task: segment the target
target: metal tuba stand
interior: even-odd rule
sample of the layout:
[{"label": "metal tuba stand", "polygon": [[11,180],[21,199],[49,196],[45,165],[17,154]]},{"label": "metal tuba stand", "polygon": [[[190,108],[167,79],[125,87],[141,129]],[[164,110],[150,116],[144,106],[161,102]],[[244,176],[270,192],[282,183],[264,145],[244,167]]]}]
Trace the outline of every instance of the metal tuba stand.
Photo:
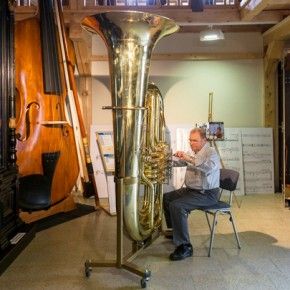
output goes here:
[{"label": "metal tuba stand", "polygon": [[126,270],[141,277],[140,284],[141,282],[141,288],[146,288],[148,282],[151,276],[151,271],[147,269],[142,269],[137,266],[131,262],[138,254],[142,250],[146,247],[150,245],[158,236],[158,234],[150,237],[147,242],[141,246],[137,243],[133,241],[132,248],[132,252],[124,257],[123,253],[124,245],[123,234],[124,230],[123,217],[123,205],[121,192],[123,187],[124,179],[122,178],[116,181],[116,187],[119,191],[116,195],[117,217],[117,247],[116,245],[117,253],[116,260],[106,261],[97,261],[87,260],[85,263],[85,273],[86,277],[90,277],[92,271],[94,267],[114,267]]}]

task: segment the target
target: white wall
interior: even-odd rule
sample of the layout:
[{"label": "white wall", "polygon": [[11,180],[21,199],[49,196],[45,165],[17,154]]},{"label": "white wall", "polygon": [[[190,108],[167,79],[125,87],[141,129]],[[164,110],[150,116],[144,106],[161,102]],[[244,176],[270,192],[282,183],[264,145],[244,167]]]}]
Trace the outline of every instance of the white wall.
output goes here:
[{"label": "white wall", "polygon": [[[166,119],[168,124],[178,124],[206,122],[208,117],[208,92],[214,92],[213,111],[213,119],[217,121],[224,121],[226,127],[258,127],[263,126],[263,64],[262,59],[256,60],[188,61],[151,61],[150,80],[155,82],[159,86],[164,98]],[[262,39],[259,33],[237,33],[227,34],[225,40],[213,43],[199,42],[198,35],[186,33],[180,33],[161,40],[155,51],[159,53],[181,52],[185,53],[202,52],[262,52]],[[92,70],[95,77],[92,83],[93,89],[93,124],[107,124],[112,123],[111,112],[101,110],[102,106],[111,104],[109,88],[108,63],[99,61],[93,63]],[[93,43],[93,55],[105,54],[106,49],[101,40],[96,37]]]},{"label": "white wall", "polygon": [[155,78],[164,95],[165,112],[167,123],[189,123],[206,122],[208,118],[208,98],[209,92],[214,92],[213,103],[213,119],[217,121],[224,121],[226,127],[257,127],[262,126],[263,118],[263,102],[262,98],[263,84],[263,72],[262,61],[256,60],[254,61],[212,61],[171,63],[171,70],[176,71],[179,79],[168,79],[162,78],[159,82],[159,77]]},{"label": "white wall", "polygon": [[106,106],[111,105],[111,97],[109,89],[109,77],[107,76],[108,77],[98,78],[93,78],[92,85],[92,124],[95,125],[107,125],[112,124],[112,114],[111,110],[102,110],[102,106]]}]

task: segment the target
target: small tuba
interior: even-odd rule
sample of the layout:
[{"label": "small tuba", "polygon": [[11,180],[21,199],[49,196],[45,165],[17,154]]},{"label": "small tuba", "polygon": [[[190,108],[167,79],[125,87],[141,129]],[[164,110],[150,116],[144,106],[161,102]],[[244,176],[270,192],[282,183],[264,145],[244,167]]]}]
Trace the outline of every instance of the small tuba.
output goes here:
[{"label": "small tuba", "polygon": [[170,148],[170,144],[166,142],[166,127],[164,115],[164,110],[163,99],[159,89],[155,84],[149,83],[145,99],[146,115],[143,132],[147,132],[143,135],[145,139],[142,143],[141,168],[141,181],[144,186],[144,192],[143,199],[139,213],[139,222],[145,236],[146,236],[145,228],[148,232],[149,233],[161,226],[163,209],[162,211],[163,199],[163,183],[167,183],[171,172],[171,159],[172,153]]},{"label": "small tuba", "polygon": [[[116,194],[121,197],[123,205],[123,215],[125,227],[132,240],[141,241],[149,237],[156,228],[160,225],[162,213],[162,185],[166,174],[161,173],[161,168],[167,168],[168,147],[164,141],[164,129],[161,125],[157,130],[152,123],[154,119],[159,118],[158,123],[164,123],[162,98],[149,97],[157,92],[161,96],[160,91],[150,84],[146,99],[148,76],[151,54],[155,45],[162,37],[177,31],[179,27],[174,21],[165,17],[137,11],[111,11],[86,17],[82,22],[82,27],[91,32],[99,34],[105,42],[108,50],[111,81],[112,106],[105,108],[113,110],[113,125],[114,137]],[[147,110],[146,106],[151,107],[148,103],[152,103],[152,109]],[[159,106],[159,112],[156,111],[155,105]],[[151,119],[151,123],[147,124],[146,119]]]}]

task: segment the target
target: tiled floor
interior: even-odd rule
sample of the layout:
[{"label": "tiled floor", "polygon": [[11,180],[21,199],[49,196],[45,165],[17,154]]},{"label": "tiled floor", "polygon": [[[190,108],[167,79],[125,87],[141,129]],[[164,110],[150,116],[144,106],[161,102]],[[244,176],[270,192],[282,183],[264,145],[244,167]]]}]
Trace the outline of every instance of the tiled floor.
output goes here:
[{"label": "tiled floor", "polygon": [[[290,289],[290,210],[284,207],[280,195],[250,195],[242,198],[242,205],[240,209],[234,204],[234,213],[242,246],[241,250],[237,249],[231,226],[226,217],[220,217],[211,258],[207,258],[207,248],[209,240],[209,232],[204,213],[196,211],[192,213],[189,219],[192,242],[194,246],[194,256],[181,261],[174,262],[168,261],[168,255],[174,248],[170,240],[160,237],[149,247],[142,251],[134,261],[138,266],[150,268],[152,276],[147,285],[147,289],[255,289]],[[29,290],[56,289],[140,289],[140,278],[132,273],[115,268],[95,268],[89,278],[84,277],[84,263],[86,259],[94,259],[98,260],[111,259],[115,258],[116,224],[116,218],[108,216],[105,212],[100,211],[91,214],[38,233],[35,238],[6,271],[0,278],[0,289],[25,289]],[[126,249],[131,245],[127,242]]]}]

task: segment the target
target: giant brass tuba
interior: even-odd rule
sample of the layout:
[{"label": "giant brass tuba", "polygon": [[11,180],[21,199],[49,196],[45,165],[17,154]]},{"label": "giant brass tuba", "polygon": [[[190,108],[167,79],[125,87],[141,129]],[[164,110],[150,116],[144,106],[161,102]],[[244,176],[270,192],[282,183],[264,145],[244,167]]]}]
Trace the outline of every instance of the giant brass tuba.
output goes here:
[{"label": "giant brass tuba", "polygon": [[[134,241],[141,241],[145,239],[160,225],[162,212],[162,185],[166,174],[162,173],[162,169],[166,170],[170,153],[164,139],[164,124],[162,97],[152,97],[155,93],[160,94],[159,90],[150,84],[148,91],[148,99],[145,103],[147,89],[148,75],[151,54],[155,45],[162,37],[177,31],[179,27],[173,20],[161,16],[135,11],[111,11],[86,17],[82,22],[82,26],[88,31],[99,34],[106,43],[108,50],[111,81],[112,106],[107,108],[113,109],[113,119],[115,162],[115,176],[117,200],[120,195],[122,200],[124,225],[129,235]],[[158,115],[159,121],[155,121]],[[150,120],[149,124],[144,120]],[[161,124],[161,128],[155,128]],[[144,191],[139,189],[144,187]]]}]

